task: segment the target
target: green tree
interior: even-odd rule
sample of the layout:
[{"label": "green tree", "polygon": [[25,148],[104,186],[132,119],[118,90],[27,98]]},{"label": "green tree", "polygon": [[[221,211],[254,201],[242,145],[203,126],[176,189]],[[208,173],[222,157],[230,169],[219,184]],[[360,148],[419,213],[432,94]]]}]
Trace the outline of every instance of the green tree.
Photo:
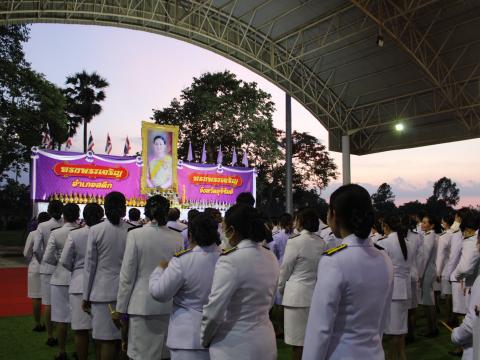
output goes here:
[{"label": "green tree", "polygon": [[70,124],[69,135],[73,136],[76,132],[77,127],[83,123],[84,133],[84,152],[87,152],[87,124],[91,122],[93,118],[101,113],[102,109],[100,102],[106,99],[106,95],[104,89],[109,86],[108,82],[98,74],[94,72],[90,74],[85,71],[67,77],[66,83],[67,87],[63,90],[67,100],[67,110]]},{"label": "green tree", "polygon": [[7,229],[24,229],[29,217],[30,207],[25,205],[30,203],[29,194],[30,196],[29,188],[27,185],[19,183],[12,179],[7,179],[0,188],[0,229],[4,230]]},{"label": "green tree", "polygon": [[53,141],[58,144],[66,140],[67,122],[65,114],[65,101],[60,89],[53,84],[46,80],[44,76],[32,70],[30,65],[25,59],[23,48],[23,43],[29,40],[29,28],[22,25],[0,27],[0,139],[0,177],[5,176],[5,172],[13,167],[23,167],[30,159],[30,148],[41,143],[42,133],[49,124]]},{"label": "green tree", "polygon": [[446,205],[453,206],[457,205],[460,199],[459,195],[460,191],[455,182],[450,179],[446,177],[443,177],[434,183],[433,188],[433,192],[432,196],[427,199],[427,204],[428,202],[432,203],[436,201],[443,200]]},{"label": "green tree", "polygon": [[395,196],[393,193],[390,184],[384,183],[379,186],[376,193],[372,194],[371,196],[374,208],[381,213],[390,212],[396,209],[395,203],[394,205]]}]

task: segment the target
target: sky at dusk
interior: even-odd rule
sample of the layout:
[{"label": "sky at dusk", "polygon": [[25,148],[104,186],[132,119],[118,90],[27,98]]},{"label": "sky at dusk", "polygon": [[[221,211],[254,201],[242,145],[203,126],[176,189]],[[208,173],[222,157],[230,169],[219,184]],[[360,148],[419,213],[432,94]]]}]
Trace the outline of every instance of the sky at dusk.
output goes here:
[{"label": "sky at dusk", "polygon": [[[199,77],[202,73],[229,70],[243,80],[257,82],[262,89],[270,93],[275,104],[274,126],[284,129],[285,93],[267,80],[236,63],[207,50],[172,38],[144,32],[106,27],[48,24],[33,24],[31,28],[31,38],[25,46],[26,55],[35,70],[45,74],[46,78],[63,88],[66,77],[82,70],[96,71],[110,82],[102,113],[94,119],[90,126],[96,145],[96,152],[103,153],[107,131],[113,142],[113,154],[122,154],[125,138],[128,133],[133,153],[141,149],[140,122],[151,118],[152,109],[166,107],[174,97],[178,97],[182,89],[190,85],[193,77]],[[480,139],[360,156],[352,156],[352,181],[364,186],[372,193],[385,181],[393,187],[397,204],[416,199],[423,201],[432,193],[433,182],[444,176],[449,177],[460,186],[461,205],[480,205]],[[296,101],[292,99],[292,125],[294,130],[305,131],[319,138],[324,144],[328,144],[327,131],[315,118]],[[339,178],[323,191],[322,196],[328,198],[331,192],[339,186],[341,181],[341,154],[331,152],[339,169]],[[74,139],[73,151],[82,151],[82,137],[78,134]]]}]

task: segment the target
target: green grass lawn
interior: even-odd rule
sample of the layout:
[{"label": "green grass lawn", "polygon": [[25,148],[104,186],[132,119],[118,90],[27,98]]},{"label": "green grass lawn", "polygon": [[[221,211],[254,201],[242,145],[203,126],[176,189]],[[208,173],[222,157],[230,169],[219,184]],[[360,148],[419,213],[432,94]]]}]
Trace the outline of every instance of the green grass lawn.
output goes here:
[{"label": "green grass lawn", "polygon": [[[45,345],[46,337],[46,333],[40,333],[32,332],[33,322],[30,316],[0,318],[0,359],[5,360],[52,360],[56,352],[56,348],[51,348]],[[448,331],[440,327],[441,336],[433,339],[428,339],[417,336],[417,341],[413,344],[407,346],[407,357],[411,360],[423,360],[460,359],[449,356],[448,351],[452,350]],[[279,340],[278,345],[279,354],[278,359],[286,360],[291,358],[291,353],[289,348]],[[69,333],[67,352],[71,354],[74,350],[73,337],[72,332]],[[425,322],[420,319],[418,332],[424,331],[423,324]],[[92,346],[90,359],[93,359],[93,348]]]}]

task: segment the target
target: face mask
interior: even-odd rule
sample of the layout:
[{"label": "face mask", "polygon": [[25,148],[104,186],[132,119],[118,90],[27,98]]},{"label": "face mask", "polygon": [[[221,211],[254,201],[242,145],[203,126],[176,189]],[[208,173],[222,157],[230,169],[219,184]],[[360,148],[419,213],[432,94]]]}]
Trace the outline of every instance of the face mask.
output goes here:
[{"label": "face mask", "polygon": [[454,232],[458,230],[459,230],[460,226],[460,223],[456,221],[452,224],[451,229]]}]

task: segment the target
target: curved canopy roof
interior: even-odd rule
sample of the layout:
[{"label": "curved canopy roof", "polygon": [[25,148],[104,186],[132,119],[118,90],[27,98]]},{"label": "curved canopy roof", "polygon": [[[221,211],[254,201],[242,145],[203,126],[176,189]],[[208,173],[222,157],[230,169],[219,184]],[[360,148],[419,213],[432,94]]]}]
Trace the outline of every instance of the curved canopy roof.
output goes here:
[{"label": "curved canopy roof", "polygon": [[[412,147],[480,137],[480,4],[478,0],[448,1],[412,0],[215,0],[57,0],[17,1],[0,1],[0,24],[45,22],[103,25],[129,28],[163,34],[190,42],[221,54],[255,71],[283,89],[309,110],[329,130],[331,150],[341,150],[341,135],[351,135],[351,152],[358,155],[382,151]],[[404,132],[395,132],[394,125],[400,121],[406,126]]]}]

